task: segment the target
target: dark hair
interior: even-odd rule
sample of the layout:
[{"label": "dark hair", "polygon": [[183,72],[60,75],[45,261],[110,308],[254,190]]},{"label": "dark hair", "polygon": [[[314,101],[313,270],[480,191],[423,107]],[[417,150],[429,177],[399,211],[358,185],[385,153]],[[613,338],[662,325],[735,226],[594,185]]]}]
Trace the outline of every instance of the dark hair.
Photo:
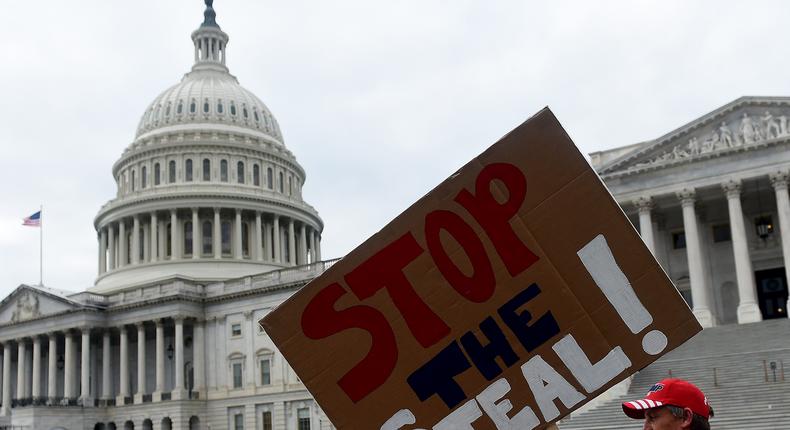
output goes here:
[{"label": "dark hair", "polygon": [[[690,430],[710,430],[710,427],[708,419],[702,416],[692,412],[693,414],[691,423]],[[685,418],[685,410],[684,408],[672,405],[666,405],[666,407],[674,417],[681,419]]]}]

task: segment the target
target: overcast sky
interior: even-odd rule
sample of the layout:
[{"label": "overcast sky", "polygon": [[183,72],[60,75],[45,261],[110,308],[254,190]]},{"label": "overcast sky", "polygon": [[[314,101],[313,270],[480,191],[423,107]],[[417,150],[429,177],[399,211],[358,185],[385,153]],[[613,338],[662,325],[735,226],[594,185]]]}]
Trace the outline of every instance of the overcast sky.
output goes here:
[{"label": "overcast sky", "polygon": [[[782,1],[499,1],[430,0],[396,1],[216,0],[217,21],[229,35],[228,64],[232,73],[267,104],[280,123],[286,142],[308,174],[303,197],[318,210],[325,223],[322,246],[324,258],[340,257],[351,250],[455,170],[544,106],[550,106],[584,154],[655,138],[743,95],[790,96],[790,8]],[[38,230],[21,226],[21,219],[45,205],[44,284],[77,292],[93,285],[97,269],[97,243],[92,221],[100,206],[115,195],[111,167],[133,138],[139,117],[153,98],[188,72],[194,58],[190,34],[202,21],[203,4],[200,0],[72,1],[0,1],[0,5],[0,190],[0,297],[23,283],[38,283]]]}]

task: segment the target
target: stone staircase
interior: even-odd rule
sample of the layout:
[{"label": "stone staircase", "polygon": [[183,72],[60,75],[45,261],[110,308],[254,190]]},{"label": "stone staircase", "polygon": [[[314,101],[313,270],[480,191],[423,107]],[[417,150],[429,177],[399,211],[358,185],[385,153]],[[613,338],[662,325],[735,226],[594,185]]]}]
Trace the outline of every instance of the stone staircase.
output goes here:
[{"label": "stone staircase", "polygon": [[[623,401],[643,398],[650,386],[661,379],[672,376],[689,380],[701,388],[705,393],[715,413],[711,423],[712,428],[718,430],[749,430],[790,429],[790,319],[779,319],[750,324],[721,326],[705,330],[683,345],[636,374],[627,395],[606,402],[594,409],[566,417],[559,424],[560,430],[642,429],[642,422],[630,419],[623,414],[621,407]],[[771,370],[772,361],[776,368]],[[786,371],[788,382],[784,381]]]}]

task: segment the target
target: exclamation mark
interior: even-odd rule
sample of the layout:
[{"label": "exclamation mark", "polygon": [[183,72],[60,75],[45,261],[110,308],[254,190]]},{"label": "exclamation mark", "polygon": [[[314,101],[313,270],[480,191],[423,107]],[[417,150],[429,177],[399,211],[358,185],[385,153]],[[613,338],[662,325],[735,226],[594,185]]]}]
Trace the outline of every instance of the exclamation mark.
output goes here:
[{"label": "exclamation mark", "polygon": [[[639,333],[653,322],[653,317],[642,304],[635,293],[628,279],[618,265],[603,235],[598,235],[577,252],[577,254],[597,285],[602,291],[631,331],[635,334]],[[659,330],[651,330],[642,337],[642,347],[645,352],[652,355],[658,354],[667,347],[667,336]]]}]

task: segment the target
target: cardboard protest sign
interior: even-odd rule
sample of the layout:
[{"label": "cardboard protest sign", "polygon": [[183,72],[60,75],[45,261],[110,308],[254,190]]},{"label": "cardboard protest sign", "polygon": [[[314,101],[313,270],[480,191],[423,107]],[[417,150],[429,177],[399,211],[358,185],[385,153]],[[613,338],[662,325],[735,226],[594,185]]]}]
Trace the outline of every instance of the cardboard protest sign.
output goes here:
[{"label": "cardboard protest sign", "polygon": [[701,331],[689,309],[600,180],[548,109],[544,109],[459,170],[377,233],[263,319],[261,324],[338,429],[434,429],[438,430],[543,428]]}]

